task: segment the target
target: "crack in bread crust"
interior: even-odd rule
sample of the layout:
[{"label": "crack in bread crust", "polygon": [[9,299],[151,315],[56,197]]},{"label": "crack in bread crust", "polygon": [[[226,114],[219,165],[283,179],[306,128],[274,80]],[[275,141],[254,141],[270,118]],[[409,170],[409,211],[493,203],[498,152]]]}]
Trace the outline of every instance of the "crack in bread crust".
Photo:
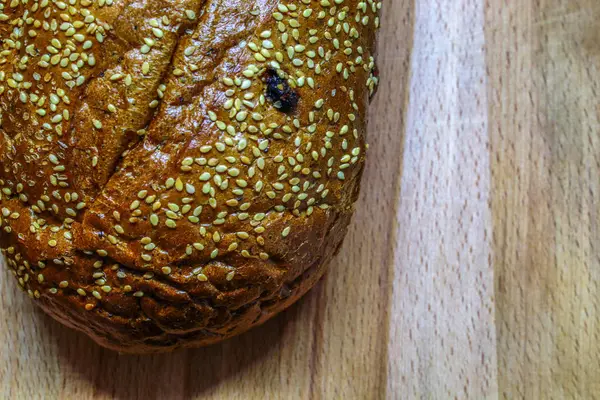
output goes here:
[{"label": "crack in bread crust", "polygon": [[[0,172],[1,244],[8,264],[21,287],[57,320],[86,333],[102,345],[126,352],[156,352],[178,347],[209,344],[249,329],[290,305],[316,282],[341,244],[357,198],[365,153],[366,105],[377,84],[373,48],[381,2],[374,0],[293,0],[83,0],[75,5],[59,2],[0,4],[0,28],[3,50],[0,54]],[[3,29],[4,23],[31,28],[15,30]]]}]

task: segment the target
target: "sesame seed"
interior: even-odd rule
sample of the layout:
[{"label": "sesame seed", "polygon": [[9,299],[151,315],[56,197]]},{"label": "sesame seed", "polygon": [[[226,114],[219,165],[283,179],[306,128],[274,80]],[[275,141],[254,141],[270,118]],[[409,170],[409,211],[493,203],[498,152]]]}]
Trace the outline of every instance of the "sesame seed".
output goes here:
[{"label": "sesame seed", "polygon": [[152,28],[152,31],[154,35],[158,38],[163,38],[164,36],[164,34],[162,30],[158,28],[154,27],[156,28]]}]

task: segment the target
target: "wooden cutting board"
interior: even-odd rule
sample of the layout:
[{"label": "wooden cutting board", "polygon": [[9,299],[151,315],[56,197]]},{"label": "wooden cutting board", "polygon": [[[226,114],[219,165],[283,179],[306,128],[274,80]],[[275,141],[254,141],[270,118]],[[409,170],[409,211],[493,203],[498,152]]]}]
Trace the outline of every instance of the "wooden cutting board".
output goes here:
[{"label": "wooden cutting board", "polygon": [[372,105],[369,159],[355,218],[344,247],[325,279],[297,305],[259,329],[211,348],[144,357],[122,356],[100,348],[41,314],[18,289],[8,273],[0,273],[0,398],[199,399],[494,399],[592,398],[600,395],[600,121],[599,110],[600,69],[600,3],[596,0],[391,0],[384,3],[378,58],[382,84]]}]

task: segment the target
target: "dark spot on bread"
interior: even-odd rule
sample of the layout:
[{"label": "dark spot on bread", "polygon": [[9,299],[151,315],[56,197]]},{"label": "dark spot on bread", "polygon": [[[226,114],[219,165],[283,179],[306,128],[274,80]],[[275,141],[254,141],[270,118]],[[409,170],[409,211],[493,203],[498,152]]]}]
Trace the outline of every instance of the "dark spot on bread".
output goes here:
[{"label": "dark spot on bread", "polygon": [[266,70],[264,79],[266,86],[266,91],[265,95],[273,104],[275,108],[285,113],[293,112],[297,105],[299,97],[297,93],[291,88],[285,79],[281,78],[277,72],[273,69],[270,68]]}]

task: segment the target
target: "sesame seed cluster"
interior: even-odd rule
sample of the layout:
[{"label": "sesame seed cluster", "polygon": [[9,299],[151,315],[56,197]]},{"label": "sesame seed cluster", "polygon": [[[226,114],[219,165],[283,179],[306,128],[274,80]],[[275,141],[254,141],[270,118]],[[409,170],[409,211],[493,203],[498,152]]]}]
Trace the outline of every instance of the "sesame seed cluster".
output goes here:
[{"label": "sesame seed cluster", "polygon": [[0,0],[0,243],[9,268],[22,288],[47,312],[67,325],[83,331],[102,345],[127,352],[150,352],[212,343],[241,332],[264,321],[296,300],[318,280],[342,241],[357,198],[365,154],[366,107],[378,84],[373,51],[381,1],[371,0]]}]

